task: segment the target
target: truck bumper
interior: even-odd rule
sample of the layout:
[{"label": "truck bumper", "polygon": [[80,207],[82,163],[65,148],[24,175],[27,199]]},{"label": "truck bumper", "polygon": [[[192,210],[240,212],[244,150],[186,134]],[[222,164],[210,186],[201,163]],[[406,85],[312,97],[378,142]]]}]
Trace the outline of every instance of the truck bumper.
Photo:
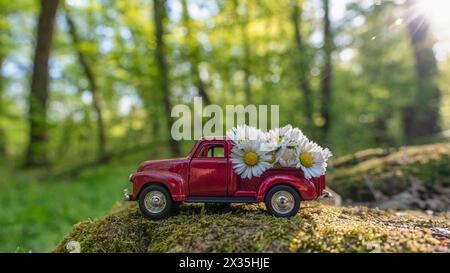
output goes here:
[{"label": "truck bumper", "polygon": [[333,198],[333,194],[328,191],[324,190],[323,189],[323,194],[318,198]]},{"label": "truck bumper", "polygon": [[[126,201],[135,201],[136,199],[136,197],[131,193],[129,193],[128,188],[127,188],[123,190],[123,194],[125,202]],[[134,173],[131,173],[128,178],[129,182],[133,184],[133,177]],[[134,185],[133,186],[134,188]]]},{"label": "truck bumper", "polygon": [[134,196],[128,192],[128,189],[124,189],[123,192],[125,202],[126,201],[134,201],[136,200]]}]

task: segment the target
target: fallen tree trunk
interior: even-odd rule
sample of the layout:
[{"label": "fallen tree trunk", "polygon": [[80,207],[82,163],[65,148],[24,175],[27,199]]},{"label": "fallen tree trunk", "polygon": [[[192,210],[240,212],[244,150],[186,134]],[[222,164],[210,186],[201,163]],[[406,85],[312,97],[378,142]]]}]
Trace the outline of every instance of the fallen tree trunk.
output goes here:
[{"label": "fallen tree trunk", "polygon": [[450,207],[450,164],[450,143],[439,143],[430,145],[407,147],[388,151],[382,150],[370,150],[358,153],[353,156],[347,156],[337,160],[338,166],[328,177],[329,186],[336,190],[346,202],[361,202],[385,208],[414,209],[440,211],[448,211]]}]

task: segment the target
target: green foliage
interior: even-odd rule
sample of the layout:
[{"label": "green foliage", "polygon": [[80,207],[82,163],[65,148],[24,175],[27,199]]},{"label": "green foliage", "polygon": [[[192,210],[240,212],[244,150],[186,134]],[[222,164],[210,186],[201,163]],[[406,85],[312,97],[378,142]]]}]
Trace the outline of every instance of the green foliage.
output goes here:
[{"label": "green foliage", "polygon": [[69,241],[79,241],[82,252],[424,252],[449,251],[433,235],[431,229],[437,227],[448,227],[450,223],[448,218],[441,217],[431,218],[419,213],[407,213],[403,216],[398,216],[392,213],[364,208],[341,208],[331,207],[315,202],[305,202],[298,215],[289,219],[282,219],[269,216],[262,207],[255,205],[234,205],[230,208],[225,209],[195,205],[184,205],[178,209],[178,213],[170,218],[158,221],[146,220],[138,210],[136,204],[118,203],[111,213],[101,218],[83,221],[75,225],[72,230],[55,248],[54,252],[68,252],[66,246]]},{"label": "green foliage", "polygon": [[[415,86],[415,62],[405,23],[397,25],[403,6],[394,4],[370,5],[351,0],[343,17],[332,24],[335,43],[331,132],[327,138],[319,134],[319,127],[323,122],[319,110],[323,102],[320,93],[322,58],[321,41],[316,38],[322,27],[319,1],[249,1],[187,1],[189,20],[184,20],[180,3],[169,3],[165,39],[172,104],[184,103],[191,105],[193,94],[198,94],[199,77],[212,102],[221,105],[246,103],[245,91],[249,90],[251,104],[279,104],[281,112],[281,124],[290,123],[305,130],[306,134],[331,147],[335,154],[343,154],[378,146],[386,147],[402,145],[404,141],[402,130],[402,109],[411,104]],[[147,0],[139,0],[131,3],[113,2],[69,2],[64,5],[73,15],[81,41],[73,46],[64,17],[64,9],[60,9],[52,51],[49,120],[50,125],[48,155],[55,165],[82,154],[91,158],[96,157],[97,124],[88,82],[77,60],[77,48],[84,54],[91,64],[104,100],[103,107],[108,151],[113,151],[116,144],[126,141],[144,142],[168,138],[168,132],[161,94],[156,87],[159,79],[155,58],[154,27],[152,23],[152,2]],[[30,72],[32,43],[23,43],[35,29],[38,4],[26,1],[2,4],[1,35],[0,58],[19,67],[17,75],[11,75],[10,70],[1,78],[0,105],[0,130],[8,152],[14,159],[23,154],[27,143],[27,108],[26,101],[28,86],[26,79]],[[448,60],[441,61],[442,110],[442,127],[448,129],[448,90],[445,77],[448,73]],[[308,127],[303,103],[305,99],[299,85],[302,80],[311,82],[314,126]],[[304,50],[297,49],[292,19],[294,2],[301,8],[300,26]],[[306,79],[300,79],[299,66],[306,71]],[[198,66],[198,78],[195,74],[193,66]],[[64,147],[69,147],[70,152],[66,153]]]}]

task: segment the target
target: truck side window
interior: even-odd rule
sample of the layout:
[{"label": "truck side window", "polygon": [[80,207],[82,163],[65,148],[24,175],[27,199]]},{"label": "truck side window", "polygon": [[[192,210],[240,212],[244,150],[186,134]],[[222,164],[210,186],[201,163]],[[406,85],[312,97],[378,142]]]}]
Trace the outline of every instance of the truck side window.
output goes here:
[{"label": "truck side window", "polygon": [[209,145],[208,148],[208,158],[221,158],[225,157],[224,154],[224,146],[219,144],[214,144],[216,145]]},{"label": "truck side window", "polygon": [[205,150],[207,147],[207,145],[204,145],[201,149],[199,153],[197,155],[198,158],[202,158],[205,157]]}]

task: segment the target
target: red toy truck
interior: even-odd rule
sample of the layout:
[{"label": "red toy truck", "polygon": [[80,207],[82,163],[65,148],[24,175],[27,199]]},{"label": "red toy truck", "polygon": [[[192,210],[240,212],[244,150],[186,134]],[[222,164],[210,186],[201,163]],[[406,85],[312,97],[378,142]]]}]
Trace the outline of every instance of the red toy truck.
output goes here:
[{"label": "red toy truck", "polygon": [[170,216],[174,203],[185,202],[216,203],[251,203],[264,202],[268,211],[273,215],[279,217],[289,217],[295,215],[299,209],[301,200],[311,200],[330,195],[324,190],[326,185],[325,176],[308,180],[304,178],[302,170],[292,168],[272,168],[263,173],[261,177],[254,177],[250,179],[243,179],[232,170],[232,163],[229,156],[234,143],[225,137],[221,138],[207,139],[203,138],[196,143],[188,157],[179,159],[148,161],[142,163],[136,173],[130,175],[129,179],[133,186],[133,191],[130,195],[125,189],[125,199],[131,201],[138,201],[140,209],[145,216],[152,219],[158,219]]}]

